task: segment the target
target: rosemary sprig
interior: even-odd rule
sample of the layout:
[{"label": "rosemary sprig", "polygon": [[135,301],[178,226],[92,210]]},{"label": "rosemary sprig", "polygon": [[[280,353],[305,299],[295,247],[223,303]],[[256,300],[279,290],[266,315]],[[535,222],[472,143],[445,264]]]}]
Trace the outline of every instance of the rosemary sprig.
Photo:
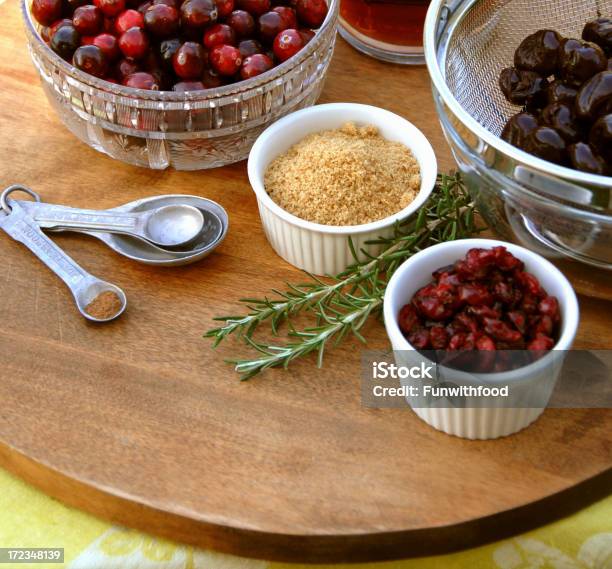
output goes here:
[{"label": "rosemary sprig", "polygon": [[[223,316],[216,318],[222,325],[207,332],[204,337],[213,338],[215,347],[229,336],[239,337],[259,354],[250,359],[229,360],[244,381],[266,369],[273,367],[287,367],[294,360],[316,351],[318,367],[322,365],[325,349],[333,338],[338,345],[349,333],[365,343],[361,330],[370,317],[381,315],[384,292],[389,279],[400,264],[409,257],[420,250],[436,243],[467,237],[485,228],[476,226],[475,215],[476,209],[459,174],[439,176],[437,184],[428,201],[416,216],[396,225],[393,236],[370,241],[383,249],[378,256],[367,256],[367,261],[359,261],[352,242],[349,243],[356,262],[340,274],[323,280],[309,274],[309,281],[301,284],[286,283],[287,291],[272,290],[274,297],[240,299],[249,312],[240,316]],[[286,341],[279,345],[256,341],[253,336],[262,324],[269,323],[269,329],[275,336],[279,336],[279,327],[283,322],[287,324]],[[307,312],[314,322],[312,326],[299,329],[295,326],[295,315]]]}]

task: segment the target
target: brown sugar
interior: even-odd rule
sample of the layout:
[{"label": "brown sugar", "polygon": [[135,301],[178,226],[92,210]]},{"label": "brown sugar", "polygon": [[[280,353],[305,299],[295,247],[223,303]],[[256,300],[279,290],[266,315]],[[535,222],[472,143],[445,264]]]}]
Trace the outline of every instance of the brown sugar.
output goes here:
[{"label": "brown sugar", "polygon": [[86,306],[85,311],[94,318],[102,320],[111,318],[119,312],[122,306],[121,300],[115,292],[109,291],[104,291],[98,295]]},{"label": "brown sugar", "polygon": [[266,171],[264,179],[265,188],[272,199],[286,211],[305,220],[321,224],[338,226],[363,224],[379,220],[392,215],[406,207],[414,200],[420,189],[420,171],[418,163],[408,148],[401,143],[389,141],[381,136],[377,128],[371,125],[361,127],[349,122],[338,129],[309,135],[271,163]]}]

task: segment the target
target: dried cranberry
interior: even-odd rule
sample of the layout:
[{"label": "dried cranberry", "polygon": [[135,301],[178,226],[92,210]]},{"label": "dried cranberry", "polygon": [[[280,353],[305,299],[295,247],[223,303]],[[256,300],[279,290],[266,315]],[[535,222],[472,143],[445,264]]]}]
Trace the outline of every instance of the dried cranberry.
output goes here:
[{"label": "dried cranberry", "polygon": [[493,297],[484,285],[474,283],[470,284],[465,284],[458,287],[458,296],[460,301],[475,306],[483,305],[488,306],[492,305],[494,301]]},{"label": "dried cranberry", "polygon": [[236,34],[232,27],[226,24],[216,24],[206,29],[204,35],[203,43],[209,50],[218,45],[235,45],[236,41]]},{"label": "dried cranberry", "polygon": [[492,290],[494,298],[506,305],[511,307],[517,304],[522,299],[522,293],[507,282],[496,282],[493,286]]},{"label": "dried cranberry", "polygon": [[516,269],[522,269],[524,265],[523,262],[518,259],[513,255],[503,246],[499,246],[492,249],[495,257],[495,265],[503,271],[508,271]]},{"label": "dried cranberry", "polygon": [[543,291],[539,282],[537,278],[533,275],[529,273],[519,270],[514,273],[516,279],[519,285],[526,291],[536,297],[539,297],[543,295]]},{"label": "dried cranberry", "polygon": [[299,20],[307,27],[312,28],[318,28],[323,24],[328,12],[328,7],[325,0],[296,0],[296,9]]},{"label": "dried cranberry", "polygon": [[406,304],[400,311],[398,322],[401,331],[406,334],[411,332],[416,326],[421,324],[420,319],[415,309],[411,304]]},{"label": "dried cranberry", "polygon": [[173,87],[172,90],[176,92],[185,92],[190,91],[201,90],[205,89],[204,84],[200,81],[184,81],[176,83]]},{"label": "dried cranberry", "polygon": [[548,351],[552,349],[554,345],[553,339],[543,334],[538,334],[535,339],[530,342],[527,346],[527,349],[533,351]]},{"label": "dried cranberry", "polygon": [[464,312],[456,314],[454,321],[455,326],[463,328],[467,331],[471,332],[475,332],[479,330],[479,326],[477,321],[471,316]]},{"label": "dried cranberry", "polygon": [[277,35],[273,42],[273,50],[275,55],[282,63],[300,51],[304,45],[303,40],[298,31],[294,29],[289,29],[283,31]]},{"label": "dried cranberry", "polygon": [[216,2],[218,13],[218,17],[220,18],[228,16],[234,9],[235,4],[234,0],[216,0]]},{"label": "dried cranberry", "polygon": [[495,351],[496,347],[495,343],[489,336],[483,335],[477,339],[475,346],[477,350],[484,351]]},{"label": "dried cranberry", "polygon": [[248,12],[254,16],[259,16],[266,12],[270,10],[271,4],[270,0],[236,0],[236,4],[239,9],[243,10]]},{"label": "dried cranberry", "polygon": [[537,310],[537,298],[530,293],[524,293],[520,306],[523,311],[528,314],[534,314]]},{"label": "dried cranberry", "polygon": [[498,340],[512,344],[518,342],[523,339],[521,333],[516,330],[512,330],[507,324],[500,320],[488,318],[484,318],[484,328],[485,332],[497,340]]},{"label": "dried cranberry", "polygon": [[165,38],[175,34],[179,27],[179,14],[176,8],[162,4],[157,4],[148,8],[144,16],[145,25],[148,32],[158,38]]},{"label": "dried cranberry", "polygon": [[125,0],[93,0],[95,5],[99,8],[104,15],[110,18],[116,17],[126,9]]},{"label": "dried cranberry", "polygon": [[494,307],[483,305],[481,306],[471,306],[467,308],[469,314],[477,317],[481,322],[484,318],[501,319],[501,312]]},{"label": "dried cranberry", "polygon": [[451,337],[448,343],[448,350],[453,351],[459,350],[463,348],[466,338],[466,333],[459,332]]},{"label": "dried cranberry", "polygon": [[61,17],[62,13],[62,0],[33,0],[31,9],[34,17],[38,23],[44,26],[49,26]]},{"label": "dried cranberry", "polygon": [[122,55],[119,47],[117,38],[111,34],[103,33],[93,38],[93,45],[97,46],[103,53],[108,63],[113,63]]},{"label": "dried cranberry", "polygon": [[560,320],[560,313],[559,304],[557,298],[553,296],[546,296],[538,303],[538,309],[541,314],[546,315],[550,317],[553,323],[558,323]]},{"label": "dried cranberry", "polygon": [[448,341],[448,336],[446,331],[444,327],[439,325],[434,325],[429,329],[430,339],[430,343],[432,348],[438,350],[442,350],[446,348]]},{"label": "dried cranberry", "polygon": [[122,34],[119,39],[119,46],[125,57],[131,58],[137,60],[143,58],[147,53],[149,49],[149,43],[147,35],[141,28],[133,27]]},{"label": "dried cranberry", "polygon": [[83,45],[76,50],[73,57],[73,64],[79,69],[96,77],[102,78],[106,75],[108,68],[108,63],[101,49],[94,45]]},{"label": "dried cranberry", "polygon": [[233,28],[238,38],[248,38],[254,34],[256,27],[255,21],[249,13],[243,10],[235,10],[226,18],[226,24]]},{"label": "dried cranberry", "polygon": [[238,48],[241,54],[244,59],[252,55],[262,53],[263,51],[263,46],[256,40],[246,39],[248,40],[243,40],[238,44]]},{"label": "dried cranberry", "polygon": [[424,328],[418,328],[410,333],[408,336],[408,341],[414,348],[419,349],[427,349],[430,345],[430,334],[428,329]]},{"label": "dried cranberry", "polygon": [[157,80],[152,74],[144,72],[137,72],[127,76],[123,81],[123,84],[126,86],[139,89],[152,90],[159,90],[159,86]]},{"label": "dried cranberry", "polygon": [[436,278],[440,284],[445,284],[455,286],[459,286],[462,282],[458,275],[454,271],[454,269],[448,272],[438,272],[434,273],[434,278]]},{"label": "dried cranberry", "polygon": [[267,55],[261,54],[255,54],[244,59],[240,72],[241,78],[245,80],[259,75],[273,68],[274,64],[272,60]]},{"label": "dried cranberry", "polygon": [[183,79],[196,79],[200,77],[204,71],[206,60],[206,54],[204,49],[199,43],[193,42],[185,42],[175,53],[173,57],[173,67],[177,76]]},{"label": "dried cranberry", "polygon": [[236,74],[242,65],[242,57],[239,50],[236,47],[228,45],[223,45],[219,46],[215,46],[211,51],[209,57],[212,69],[217,73],[224,76],[232,76]]},{"label": "dried cranberry", "polygon": [[144,18],[142,14],[136,10],[128,9],[121,13],[116,19],[114,24],[116,33],[120,35],[124,33],[128,30],[134,27],[144,29]]},{"label": "dried cranberry", "polygon": [[526,329],[527,319],[525,313],[521,311],[512,311],[508,312],[507,316],[510,321],[516,328],[521,334],[525,334]]},{"label": "dried cranberry", "polygon": [[215,22],[218,17],[218,12],[215,0],[186,0],[181,6],[181,22],[186,28],[194,30],[202,30],[207,26]]}]

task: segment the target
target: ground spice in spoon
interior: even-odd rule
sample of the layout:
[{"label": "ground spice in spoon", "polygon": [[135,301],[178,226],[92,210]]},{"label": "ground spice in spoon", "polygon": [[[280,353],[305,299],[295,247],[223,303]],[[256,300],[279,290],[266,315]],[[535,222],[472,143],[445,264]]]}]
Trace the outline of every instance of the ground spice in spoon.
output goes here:
[{"label": "ground spice in spoon", "polygon": [[111,291],[104,291],[95,297],[93,301],[88,304],[85,309],[86,313],[94,318],[102,320],[110,318],[116,315],[120,310],[122,306],[122,301],[116,293]]}]

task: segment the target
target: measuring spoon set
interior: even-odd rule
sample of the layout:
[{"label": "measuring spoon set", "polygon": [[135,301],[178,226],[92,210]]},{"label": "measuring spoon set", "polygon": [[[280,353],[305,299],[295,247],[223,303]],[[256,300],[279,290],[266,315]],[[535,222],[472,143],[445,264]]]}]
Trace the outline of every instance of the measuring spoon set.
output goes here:
[{"label": "measuring spoon set", "polygon": [[[36,192],[23,186],[15,185],[4,190],[0,196],[0,227],[14,239],[24,244],[66,284],[72,293],[79,312],[88,320],[102,322],[113,320],[124,312],[127,304],[126,295],[119,287],[95,277],[83,269],[42,231],[68,231],[84,233],[99,239],[118,253],[136,261],[152,265],[172,266],[192,263],[210,254],[224,239],[228,229],[228,215],[220,205],[204,198],[185,195],[165,195],[139,200],[108,210],[89,210],[44,203]],[[105,292],[114,293],[120,301],[115,312],[105,318],[98,318],[88,313],[86,307],[99,295]],[[33,200],[16,200],[8,197],[14,192],[26,192]]]}]

